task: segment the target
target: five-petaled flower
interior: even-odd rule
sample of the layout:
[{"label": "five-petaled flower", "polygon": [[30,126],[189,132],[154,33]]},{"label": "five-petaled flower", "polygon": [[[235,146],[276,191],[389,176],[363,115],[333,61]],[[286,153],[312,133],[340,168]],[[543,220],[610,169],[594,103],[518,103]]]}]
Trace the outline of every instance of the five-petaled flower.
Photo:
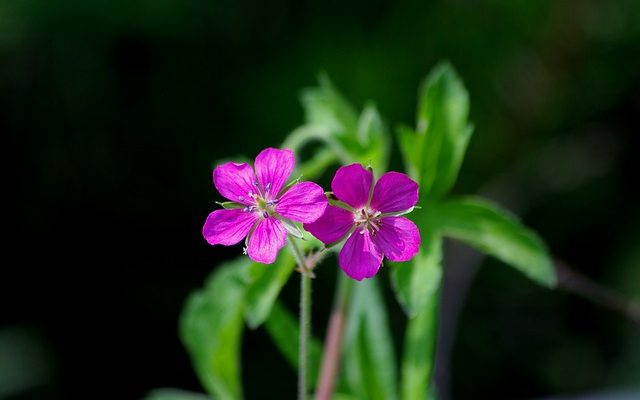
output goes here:
[{"label": "five-petaled flower", "polygon": [[327,206],[327,200],[322,187],[312,182],[299,182],[285,188],[285,183],[294,169],[295,161],[293,152],[287,149],[266,148],[255,159],[255,173],[249,164],[228,162],[215,168],[213,172],[213,182],[220,194],[235,204],[231,209],[217,210],[209,214],[203,228],[203,235],[210,244],[235,245],[246,237],[246,252],[251,259],[258,262],[269,264],[274,262],[279,251],[286,243],[287,230],[293,226],[292,221],[303,223],[311,223],[317,220],[324,212]]},{"label": "five-petaled flower", "polygon": [[414,257],[418,251],[420,243],[420,234],[415,224],[408,219],[400,216],[412,210],[418,200],[418,184],[404,174],[396,172],[388,172],[381,176],[373,188],[373,174],[358,163],[338,168],[331,185],[333,193],[341,202],[342,207],[329,205],[322,217],[314,222],[304,224],[304,228],[325,244],[333,244],[347,238],[345,243],[339,254],[339,265],[347,275],[356,280],[372,277],[378,272],[384,256],[392,261],[407,261]]}]

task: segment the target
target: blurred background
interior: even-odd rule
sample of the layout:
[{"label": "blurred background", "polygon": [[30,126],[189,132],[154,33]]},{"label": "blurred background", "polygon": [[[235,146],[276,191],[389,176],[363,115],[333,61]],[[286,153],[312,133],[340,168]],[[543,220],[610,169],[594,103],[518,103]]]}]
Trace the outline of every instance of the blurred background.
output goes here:
[{"label": "blurred background", "polygon": [[[209,247],[200,235],[201,225],[219,197],[211,185],[211,169],[216,160],[243,154],[251,158],[266,146],[275,146],[304,119],[297,99],[301,88],[315,85],[317,73],[325,70],[342,93],[360,108],[368,98],[376,102],[388,125],[413,124],[418,84],[439,59],[450,59],[471,93],[471,118],[476,127],[455,192],[484,194],[509,208],[543,236],[555,257],[578,274],[626,298],[640,298],[639,128],[640,102],[640,1],[340,1],[96,0],[20,1],[0,0],[0,129],[4,141],[4,238],[0,271],[0,399],[139,399],[151,388],[172,386],[202,392],[177,333],[178,316],[187,294],[198,287],[221,260],[238,256],[242,248]],[[565,290],[546,291],[505,266],[459,245],[447,246],[436,383],[443,399],[515,399],[594,395],[600,398],[637,398],[640,385],[640,328],[622,314]],[[243,379],[247,398],[294,398],[296,376],[260,329],[246,332],[243,353]],[[314,332],[322,338],[332,295],[335,267],[327,262],[315,283]],[[384,284],[399,349],[404,323],[384,273]],[[297,286],[294,278],[284,290],[285,301],[295,310]],[[403,169],[395,143],[390,166]]]}]

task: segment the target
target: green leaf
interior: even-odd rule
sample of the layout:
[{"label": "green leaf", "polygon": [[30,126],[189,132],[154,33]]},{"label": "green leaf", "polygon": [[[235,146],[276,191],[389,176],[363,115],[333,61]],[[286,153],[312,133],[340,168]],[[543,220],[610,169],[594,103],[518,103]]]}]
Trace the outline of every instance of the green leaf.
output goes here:
[{"label": "green leaf", "polygon": [[242,397],[240,381],[240,348],[243,325],[243,312],[245,287],[247,278],[247,269],[252,262],[247,258],[242,257],[233,261],[225,263],[218,267],[206,283],[204,288],[193,293],[188,299],[181,316],[180,327],[181,338],[188,351],[197,374],[208,393],[219,399],[237,399]]},{"label": "green leaf", "polygon": [[416,137],[415,129],[402,125],[397,127],[397,135],[400,149],[404,160],[405,168],[410,177],[414,179],[415,181],[420,182],[421,163],[420,162],[422,143],[423,139]]},{"label": "green leaf", "polygon": [[[344,164],[353,162],[349,153],[335,136],[335,128],[330,125],[323,125],[318,122],[303,125],[297,128],[287,136],[282,146],[284,148],[289,148],[298,153],[307,143],[314,141],[319,141],[325,144],[332,154],[332,156],[325,155],[317,160],[314,160],[314,163],[330,163],[337,159]],[[300,168],[299,172],[303,173],[306,171],[316,172],[317,166],[312,164],[311,168]],[[314,175],[304,175],[308,178],[312,178]]]},{"label": "green leaf", "polygon": [[401,399],[406,400],[432,398],[433,390],[429,387],[435,358],[439,296],[439,289],[432,293],[414,318],[409,320],[405,336],[402,366]]},{"label": "green leaf", "polygon": [[299,239],[303,239],[304,237],[303,231],[300,228],[295,222],[290,220],[286,218],[279,218],[279,220],[285,228],[289,235],[293,236],[295,238]]},{"label": "green leaf", "polygon": [[162,388],[164,389],[155,389],[150,392],[145,396],[144,400],[211,400],[211,397],[203,394],[190,392],[178,389]]},{"label": "green leaf", "polygon": [[[317,160],[313,160],[312,167],[317,163],[333,162],[338,159],[343,165],[357,162],[365,165],[371,164],[376,172],[380,174],[384,171],[387,162],[389,149],[389,140],[387,131],[375,106],[371,104],[367,105],[359,116],[354,108],[333,86],[326,75],[322,75],[319,80],[319,86],[304,90],[301,97],[301,101],[305,112],[306,123],[289,134],[282,146],[299,150],[307,143],[316,140],[321,142],[327,147],[322,150],[329,149],[333,156],[325,156]],[[307,168],[313,172],[317,172],[317,168]]]},{"label": "green leaf", "polygon": [[332,400],[358,400],[358,398],[353,396],[341,393],[334,393],[332,397]]},{"label": "green leaf", "polygon": [[346,159],[341,157],[344,164],[356,162],[366,166],[370,164],[378,176],[384,172],[387,162],[389,146],[389,140],[387,131],[377,110],[373,104],[368,104],[361,113],[358,122],[356,130],[345,135],[338,136],[334,139],[346,153]]},{"label": "green leaf", "polygon": [[227,201],[225,202],[214,202],[217,204],[221,206],[225,209],[238,209],[245,208],[246,206],[242,204],[234,203],[236,202]]},{"label": "green leaf", "polygon": [[468,123],[469,103],[468,94],[462,82],[450,64],[445,62],[436,66],[420,88],[417,114],[416,133],[412,140],[410,130],[402,129],[398,133],[401,148],[409,171],[417,178],[425,195],[437,199],[445,195],[455,183],[473,128]]},{"label": "green leaf", "polygon": [[330,130],[333,134],[342,135],[356,131],[357,123],[357,115],[356,111],[353,107],[334,87],[326,74],[321,74],[319,78],[319,86],[303,90],[301,97],[301,101],[305,112],[305,118],[307,123],[320,125],[325,127]]},{"label": "green leaf", "polygon": [[[259,326],[268,318],[274,303],[296,266],[296,262],[290,249],[283,249],[279,254],[275,262],[268,265],[253,262],[248,269],[249,283],[246,292],[245,319],[249,328],[254,329]],[[302,250],[306,252],[312,249],[318,249],[324,246],[319,240],[307,233],[305,233],[304,239],[297,242]],[[288,241],[297,240],[289,236]]]},{"label": "green leaf", "polygon": [[392,286],[395,292],[397,299],[402,306],[406,314],[411,318],[416,316],[419,311],[423,309],[426,302],[430,300],[439,287],[441,280],[442,271],[441,267],[442,249],[442,239],[439,235],[427,230],[423,227],[421,235],[422,243],[419,253],[409,262],[396,264],[392,267],[391,274]]},{"label": "green leaf", "polygon": [[319,178],[329,167],[337,161],[337,154],[329,148],[321,148],[308,160],[305,161],[299,165],[299,170],[306,180],[311,180]]},{"label": "green leaf", "polygon": [[432,213],[434,222],[445,235],[462,241],[489,255],[493,256],[524,273],[529,278],[542,285],[549,287],[555,286],[557,281],[552,261],[544,243],[537,234],[521,224],[518,219],[491,202],[478,198],[467,197],[455,199],[432,207]]},{"label": "green leaf", "polygon": [[295,262],[294,258],[289,251],[284,250],[280,252],[276,261],[272,264],[267,265],[253,262],[249,267],[250,283],[247,289],[246,296],[245,320],[250,328],[254,329],[259,326],[268,318],[274,303],[295,267]]},{"label": "green leaf", "polygon": [[[297,320],[287,309],[282,303],[276,302],[273,307],[271,313],[265,323],[265,327],[277,347],[292,367],[297,370],[298,366],[299,326]],[[308,367],[309,379],[307,379],[308,388],[313,389],[316,383],[319,371],[322,352],[322,346],[317,339],[311,339],[309,347],[309,354]]]},{"label": "green leaf", "polygon": [[419,252],[412,261],[394,266],[392,272],[392,284],[398,300],[409,317],[405,338],[402,365],[401,398],[407,400],[427,398],[432,371],[435,349],[435,340],[437,333],[437,311],[439,291],[442,273],[442,238],[428,219],[426,214],[422,214],[421,229],[422,244]]},{"label": "green leaf", "polygon": [[368,104],[361,113],[358,123],[356,138],[359,146],[347,146],[346,149],[351,149],[354,154],[357,161],[364,165],[370,164],[378,176],[385,172],[386,165],[388,160],[389,146],[389,137],[385,126],[379,113],[373,104]]},{"label": "green leaf", "polygon": [[374,278],[353,284],[348,313],[348,318],[343,345],[344,352],[342,369],[346,384],[352,394],[358,398],[389,400],[397,399],[397,370],[392,338],[390,333],[385,306],[376,280]]}]

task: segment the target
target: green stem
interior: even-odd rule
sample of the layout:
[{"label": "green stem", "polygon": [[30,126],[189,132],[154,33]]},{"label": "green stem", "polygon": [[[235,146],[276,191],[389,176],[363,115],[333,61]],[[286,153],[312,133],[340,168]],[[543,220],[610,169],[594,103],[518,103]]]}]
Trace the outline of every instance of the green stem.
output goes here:
[{"label": "green stem", "polygon": [[308,344],[310,336],[310,322],[311,300],[311,277],[306,273],[301,273],[301,280],[300,314],[300,330],[299,353],[299,371],[298,394],[298,400],[306,400],[307,396],[307,390],[306,392],[308,373],[308,368],[307,364],[308,356]]},{"label": "green stem", "polygon": [[439,290],[436,290],[428,300],[423,309],[413,318],[407,322],[402,367],[401,399],[406,400],[425,398],[429,392],[435,392],[431,385],[435,356],[438,325]]},{"label": "green stem", "polygon": [[292,251],[297,262],[301,273],[300,290],[299,343],[299,358],[298,369],[299,373],[298,386],[298,400],[306,400],[307,396],[308,358],[308,345],[310,338],[311,290],[311,270],[304,257],[294,238],[290,236],[289,241]]}]

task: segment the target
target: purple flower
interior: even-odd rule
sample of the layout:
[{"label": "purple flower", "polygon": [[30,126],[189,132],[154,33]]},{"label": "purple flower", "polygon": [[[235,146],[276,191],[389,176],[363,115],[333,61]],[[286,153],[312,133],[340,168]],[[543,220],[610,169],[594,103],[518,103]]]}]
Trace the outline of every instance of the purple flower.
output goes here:
[{"label": "purple flower", "polygon": [[288,230],[293,232],[297,229],[291,221],[303,223],[311,223],[317,220],[324,212],[327,206],[327,200],[322,187],[312,182],[301,182],[285,187],[286,182],[294,168],[295,162],[293,152],[287,149],[266,148],[255,159],[255,173],[249,164],[228,162],[215,168],[213,172],[213,183],[220,193],[233,203],[230,209],[217,210],[209,214],[203,228],[203,235],[210,244],[234,245],[246,237],[246,252],[251,259],[258,262],[269,264],[274,262],[280,249],[285,245]]},{"label": "purple flower", "polygon": [[418,251],[420,243],[419,230],[413,222],[406,218],[399,216],[412,210],[418,200],[418,184],[404,174],[396,172],[388,172],[381,176],[372,191],[373,174],[358,163],[338,168],[331,185],[334,195],[344,204],[345,208],[329,205],[322,217],[311,223],[305,223],[304,228],[325,244],[332,244],[347,238],[338,258],[340,267],[353,279],[360,280],[374,276],[380,268],[383,256],[392,261],[407,261],[414,257]]}]

